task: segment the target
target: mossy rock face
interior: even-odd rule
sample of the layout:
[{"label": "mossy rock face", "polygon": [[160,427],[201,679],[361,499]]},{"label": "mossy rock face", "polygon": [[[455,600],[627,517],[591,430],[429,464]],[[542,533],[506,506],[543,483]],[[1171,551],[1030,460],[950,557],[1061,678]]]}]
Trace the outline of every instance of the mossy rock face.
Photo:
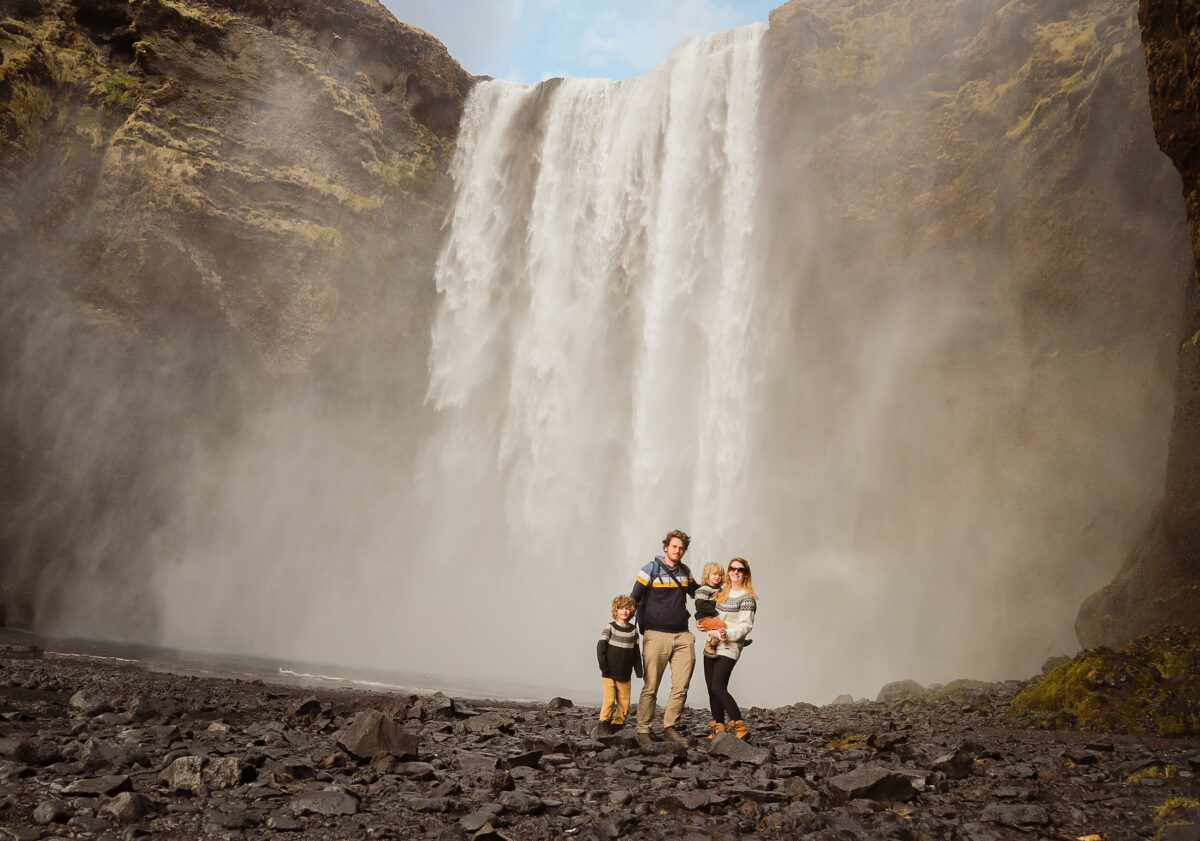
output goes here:
[{"label": "mossy rock face", "polygon": [[1080,653],[1016,696],[1008,709],[1010,714],[1043,713],[1036,726],[1059,729],[1070,728],[1165,736],[1190,736],[1200,734],[1200,630],[1174,627],[1157,634],[1144,636],[1117,650],[1102,647]]}]

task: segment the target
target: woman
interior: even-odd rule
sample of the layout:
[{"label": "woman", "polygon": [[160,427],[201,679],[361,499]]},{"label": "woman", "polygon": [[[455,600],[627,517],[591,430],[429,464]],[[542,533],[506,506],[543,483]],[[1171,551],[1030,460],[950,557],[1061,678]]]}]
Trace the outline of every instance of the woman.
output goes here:
[{"label": "woman", "polygon": [[739,738],[745,738],[748,731],[737,703],[728,690],[729,679],[753,626],[756,609],[756,594],[753,588],[750,565],[744,558],[736,557],[729,562],[727,569],[727,584],[717,597],[718,616],[725,622],[725,629],[709,631],[708,635],[716,641],[716,654],[704,656],[704,669],[712,717],[710,738],[727,729],[724,721],[729,720],[728,730]]}]

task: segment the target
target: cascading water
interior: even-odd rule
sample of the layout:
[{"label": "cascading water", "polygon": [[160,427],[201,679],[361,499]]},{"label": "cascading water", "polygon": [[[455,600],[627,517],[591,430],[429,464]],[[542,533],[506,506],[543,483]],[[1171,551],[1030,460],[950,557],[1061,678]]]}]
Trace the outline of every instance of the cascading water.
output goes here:
[{"label": "cascading water", "polygon": [[470,96],[453,171],[458,196],[437,275],[442,301],[433,333],[429,396],[443,426],[431,449],[431,491],[440,498],[470,498],[483,507],[500,504],[496,522],[509,545],[544,556],[573,533],[628,565],[646,553],[648,539],[680,523],[703,523],[706,542],[723,546],[737,533],[748,448],[751,330],[761,249],[754,217],[760,178],[756,120],[760,78],[759,46],[766,26],[758,25],[689,41],[655,72],[626,82],[569,79],[531,88],[503,82],[484,82]]}]

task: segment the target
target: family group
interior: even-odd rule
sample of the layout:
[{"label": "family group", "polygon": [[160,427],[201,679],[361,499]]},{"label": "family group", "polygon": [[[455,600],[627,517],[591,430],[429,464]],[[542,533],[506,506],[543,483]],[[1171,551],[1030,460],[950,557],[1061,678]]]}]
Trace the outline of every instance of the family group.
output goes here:
[{"label": "family group", "polygon": [[[651,726],[656,710],[658,689],[668,666],[671,672],[671,689],[663,717],[663,738],[686,744],[689,739],[680,731],[679,722],[696,662],[695,637],[690,629],[686,598],[693,597],[697,627],[706,636],[703,659],[711,715],[709,739],[726,730],[743,739],[749,732],[737,703],[729,690],[730,677],[744,647],[750,643],[757,601],[748,560],[737,556],[723,568],[717,562],[705,564],[699,585],[682,559],[690,544],[690,536],[675,529],[663,539],[663,553],[640,569],[630,595],[618,595],[612,602],[613,621],[603,628],[596,650],[605,691],[600,712],[600,729],[611,733],[623,725],[629,710],[632,673],[644,680],[637,707],[637,740],[645,746],[653,741]],[[639,650],[639,632],[644,640]]]}]

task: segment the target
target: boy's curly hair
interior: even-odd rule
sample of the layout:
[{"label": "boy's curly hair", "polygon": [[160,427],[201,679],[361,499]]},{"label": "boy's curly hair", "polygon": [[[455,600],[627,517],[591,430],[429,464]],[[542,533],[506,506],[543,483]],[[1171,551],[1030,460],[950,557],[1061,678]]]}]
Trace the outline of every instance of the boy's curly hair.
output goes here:
[{"label": "boy's curly hair", "polygon": [[700,581],[701,585],[707,586],[710,573],[715,570],[721,574],[720,586],[724,586],[728,581],[724,568],[720,563],[714,562],[709,562],[704,566]]},{"label": "boy's curly hair", "polygon": [[612,601],[612,615],[615,620],[617,617],[617,610],[623,607],[636,611],[636,604],[630,595],[623,594],[615,597]]}]

